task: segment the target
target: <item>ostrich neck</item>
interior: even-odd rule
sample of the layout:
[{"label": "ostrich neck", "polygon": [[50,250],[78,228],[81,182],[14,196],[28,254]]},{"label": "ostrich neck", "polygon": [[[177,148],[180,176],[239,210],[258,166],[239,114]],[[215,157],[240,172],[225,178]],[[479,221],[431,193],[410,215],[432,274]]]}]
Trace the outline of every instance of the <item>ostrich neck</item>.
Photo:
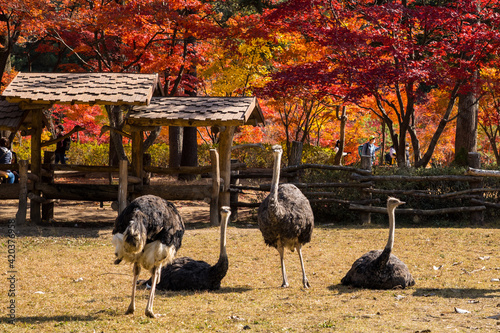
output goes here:
[{"label": "ostrich neck", "polygon": [[394,242],[395,228],[395,207],[392,207],[388,213],[389,217],[389,234],[388,241],[385,247],[385,250],[391,251],[393,247]]},{"label": "ostrich neck", "polygon": [[276,204],[278,201],[278,190],[280,175],[281,153],[276,153],[274,156],[273,177],[272,176],[271,188],[269,197],[271,203]]},{"label": "ostrich neck", "polygon": [[229,218],[227,215],[224,215],[220,230],[220,253],[219,260],[220,260],[227,257],[226,242],[226,230]]}]

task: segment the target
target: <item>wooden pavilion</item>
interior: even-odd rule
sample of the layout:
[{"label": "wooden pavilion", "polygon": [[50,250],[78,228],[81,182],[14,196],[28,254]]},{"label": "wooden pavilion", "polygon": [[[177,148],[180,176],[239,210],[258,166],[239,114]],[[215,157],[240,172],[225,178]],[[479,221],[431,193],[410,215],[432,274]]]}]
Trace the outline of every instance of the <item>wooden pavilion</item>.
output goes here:
[{"label": "wooden pavilion", "polygon": [[[19,73],[2,94],[4,101],[0,101],[0,128],[8,129],[15,132],[24,127],[27,135],[31,135],[31,174],[36,181],[30,189],[34,195],[38,196],[42,193],[45,198],[73,198],[62,185],[43,184],[42,155],[42,145],[41,136],[44,125],[43,111],[55,104],[121,105],[131,107],[126,120],[132,139],[132,150],[131,173],[134,177],[143,179],[144,170],[143,159],[143,132],[157,126],[209,126],[218,127],[220,132],[219,159],[220,176],[223,182],[219,195],[219,206],[229,205],[229,196],[231,149],[236,126],[264,124],[264,118],[256,97],[152,97],[159,82],[157,74],[101,73]],[[41,222],[40,204],[32,199],[30,214],[32,222]],[[98,189],[102,193],[112,193],[117,195],[117,189]],[[147,193],[141,183],[141,195]],[[81,199],[95,201],[95,196]],[[71,185],[73,192],[77,185]],[[85,190],[91,185],[86,184]],[[171,197],[165,199],[176,200]]]}]

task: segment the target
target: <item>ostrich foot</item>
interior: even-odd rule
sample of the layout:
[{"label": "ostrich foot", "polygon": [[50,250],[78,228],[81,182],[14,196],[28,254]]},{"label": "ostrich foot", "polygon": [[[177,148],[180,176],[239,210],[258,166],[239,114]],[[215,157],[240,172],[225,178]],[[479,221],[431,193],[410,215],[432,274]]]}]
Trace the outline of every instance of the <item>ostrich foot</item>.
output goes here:
[{"label": "ostrich foot", "polygon": [[289,286],[288,282],[282,282],[284,283],[280,286],[283,288],[288,288]]},{"label": "ostrich foot", "polygon": [[130,305],[125,313],[126,315],[133,314],[135,310],[135,306]]},{"label": "ostrich foot", "polygon": [[155,314],[150,310],[146,309],[145,314],[147,317],[152,318],[157,318],[165,316],[164,314]]},{"label": "ostrich foot", "polygon": [[311,287],[309,282],[307,279],[303,281],[303,285],[305,289],[307,289]]}]

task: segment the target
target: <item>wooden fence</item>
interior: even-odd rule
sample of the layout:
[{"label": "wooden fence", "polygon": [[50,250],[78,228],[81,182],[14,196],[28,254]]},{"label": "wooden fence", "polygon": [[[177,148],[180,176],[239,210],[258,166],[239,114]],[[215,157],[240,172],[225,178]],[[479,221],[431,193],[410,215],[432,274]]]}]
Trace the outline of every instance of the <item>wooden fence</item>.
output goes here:
[{"label": "wooden fence", "polygon": [[[300,189],[313,205],[325,206],[335,204],[336,209],[343,209],[358,212],[361,223],[370,223],[372,213],[386,214],[385,199],[389,195],[401,197],[408,201],[407,205],[398,208],[397,213],[418,216],[430,216],[434,215],[464,213],[470,214],[471,222],[475,224],[483,223],[485,210],[491,210],[500,209],[498,201],[500,190],[500,186],[496,186],[496,181],[500,175],[500,171],[488,171],[469,167],[469,171],[462,175],[442,175],[420,176],[398,175],[377,175],[372,170],[343,166],[308,164],[286,167],[281,171],[282,182],[292,179],[298,181],[290,181]],[[271,169],[259,170],[243,170],[231,176],[238,179],[260,180],[258,185],[231,185],[231,191],[236,199],[231,201],[232,211],[236,211],[238,207],[257,207],[261,204],[257,199],[252,202],[242,202],[237,194],[253,192],[266,194],[270,189]],[[301,182],[297,174],[306,170],[309,174],[322,170],[328,170],[342,172],[346,176],[339,182]],[[346,192],[350,193],[348,199],[344,196]],[[476,162],[471,164],[477,167],[477,160],[473,158]]]}]

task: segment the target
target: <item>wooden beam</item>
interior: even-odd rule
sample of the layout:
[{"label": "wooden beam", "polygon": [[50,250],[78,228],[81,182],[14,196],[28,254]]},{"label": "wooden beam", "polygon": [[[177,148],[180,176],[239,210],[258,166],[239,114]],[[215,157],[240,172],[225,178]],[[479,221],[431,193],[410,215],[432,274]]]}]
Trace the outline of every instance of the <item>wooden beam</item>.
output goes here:
[{"label": "wooden beam", "polygon": [[64,135],[55,139],[49,140],[41,143],[41,147],[43,147],[51,145],[61,141],[69,137],[73,134],[77,132],[85,130],[86,129],[78,125],[77,124],[71,131]]},{"label": "wooden beam", "polygon": [[220,194],[219,199],[219,209],[223,206],[230,206],[230,194],[229,190],[230,186],[231,170],[231,150],[232,144],[235,128],[234,126],[226,126],[223,130],[221,127],[219,148],[220,168],[220,173],[223,180],[223,188]]},{"label": "wooden beam", "polygon": [[138,177],[142,179],[143,177],[143,132],[142,131],[138,132],[132,132],[132,168],[133,176]]},{"label": "wooden beam", "polygon": [[[398,208],[395,212],[398,214],[403,214],[426,215],[433,215],[454,213],[469,212],[473,212],[486,210],[486,206],[469,206],[467,207],[453,207],[438,209],[427,210],[417,209],[411,209]],[[348,208],[352,210],[357,210],[372,213],[376,213],[387,214],[387,208],[383,207],[365,206],[361,205],[351,204]]]},{"label": "wooden beam", "polygon": [[246,124],[241,120],[218,121],[210,120],[203,120],[181,119],[142,119],[137,119],[129,118],[126,123],[129,125],[141,127],[148,127],[169,126],[192,127],[201,127],[217,125],[229,127],[230,126],[241,126]]},{"label": "wooden beam", "polygon": [[210,204],[210,224],[213,226],[220,226],[219,215],[219,208],[218,204],[219,200],[220,182],[220,176],[219,157],[218,153],[216,149],[210,149],[210,153],[212,165],[212,190]]},{"label": "wooden beam", "polygon": [[28,180],[28,160],[20,160],[19,163],[19,184],[20,188],[19,193],[19,200],[18,211],[16,215],[16,221],[18,225],[26,225],[27,204],[27,200],[28,190],[27,186]]},{"label": "wooden beam", "polygon": [[[43,125],[42,120],[42,109],[32,110],[32,128],[35,130],[31,137],[31,173],[38,177],[38,179],[41,179],[41,166],[42,162],[41,151],[41,138]],[[41,223],[41,204],[36,201],[31,201],[30,206],[30,216],[32,223]],[[33,194],[39,196],[41,191],[34,189]]]}]

